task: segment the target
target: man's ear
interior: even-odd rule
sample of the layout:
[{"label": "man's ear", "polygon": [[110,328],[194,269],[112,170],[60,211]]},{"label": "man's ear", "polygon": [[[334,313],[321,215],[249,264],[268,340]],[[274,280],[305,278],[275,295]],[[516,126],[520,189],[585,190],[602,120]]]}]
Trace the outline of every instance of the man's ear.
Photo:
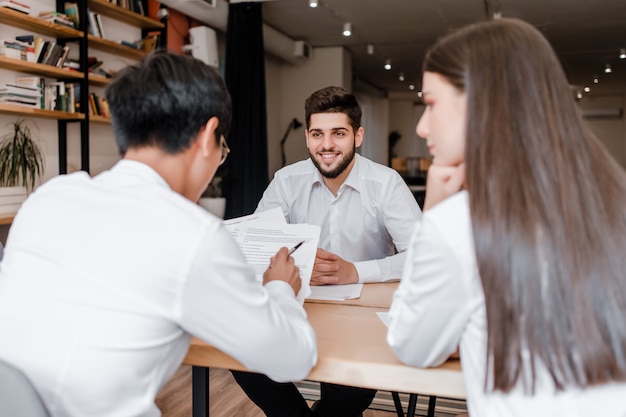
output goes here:
[{"label": "man's ear", "polygon": [[355,147],[360,147],[363,141],[364,135],[364,129],[362,126],[358,128],[355,134]]},{"label": "man's ear", "polygon": [[221,152],[221,148],[217,145],[216,130],[219,125],[219,119],[216,117],[211,117],[200,131],[197,139],[200,150],[203,156],[206,157],[208,156],[217,150],[217,151]]}]

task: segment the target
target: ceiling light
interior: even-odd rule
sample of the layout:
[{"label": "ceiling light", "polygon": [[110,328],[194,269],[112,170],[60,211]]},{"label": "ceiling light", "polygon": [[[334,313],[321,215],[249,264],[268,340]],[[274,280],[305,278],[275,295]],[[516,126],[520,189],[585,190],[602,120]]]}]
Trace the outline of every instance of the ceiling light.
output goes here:
[{"label": "ceiling light", "polygon": [[612,69],[610,65],[611,64],[606,64],[605,67],[604,72],[608,74],[611,73],[612,73]]},{"label": "ceiling light", "polygon": [[586,86],[584,88],[584,92],[587,93],[591,92],[590,91],[590,87]]},{"label": "ceiling light", "polygon": [[375,47],[373,43],[372,45],[371,43],[367,45],[367,54],[369,55],[373,55],[375,51]]},{"label": "ceiling light", "polygon": [[309,0],[309,7],[314,8],[318,7],[318,1],[316,0]]},{"label": "ceiling light", "polygon": [[626,48],[620,48],[620,52],[619,57],[621,59],[626,59]]},{"label": "ceiling light", "polygon": [[399,81],[403,81],[405,80],[405,76],[403,72],[400,72],[399,75]]},{"label": "ceiling light", "polygon": [[384,66],[384,69],[388,71],[391,70],[392,66],[391,65],[391,61],[390,59],[386,59]]},{"label": "ceiling light", "polygon": [[352,32],[351,28],[351,24],[350,22],[346,22],[343,26],[343,36],[347,37],[351,36]]},{"label": "ceiling light", "polygon": [[417,94],[418,97],[421,98],[423,97],[423,95],[422,91],[418,91]]},{"label": "ceiling light", "polygon": [[597,75],[595,75],[593,79],[594,84],[598,84],[599,83],[599,79]]},{"label": "ceiling light", "polygon": [[414,84],[412,83],[410,84],[409,85],[409,90],[413,91],[415,88]]},{"label": "ceiling light", "polygon": [[583,95],[582,95],[581,91],[577,91],[576,95],[577,99],[582,99]]}]

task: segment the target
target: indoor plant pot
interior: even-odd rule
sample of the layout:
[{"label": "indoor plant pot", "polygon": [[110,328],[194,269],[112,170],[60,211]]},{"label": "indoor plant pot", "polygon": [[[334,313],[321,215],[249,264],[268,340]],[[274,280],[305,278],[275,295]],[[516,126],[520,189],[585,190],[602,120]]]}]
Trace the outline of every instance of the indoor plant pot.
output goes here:
[{"label": "indoor plant pot", "polygon": [[0,137],[0,188],[5,187],[0,190],[0,213],[15,213],[20,207],[28,192],[34,188],[36,181],[42,177],[44,168],[44,160],[40,149],[29,126],[26,124],[25,120],[20,118],[13,122],[9,123],[10,129]]}]

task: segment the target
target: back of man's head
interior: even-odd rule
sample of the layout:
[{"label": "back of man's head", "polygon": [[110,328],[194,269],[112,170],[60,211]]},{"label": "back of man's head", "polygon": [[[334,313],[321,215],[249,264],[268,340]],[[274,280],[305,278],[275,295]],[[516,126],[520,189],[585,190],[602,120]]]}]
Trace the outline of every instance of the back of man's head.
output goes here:
[{"label": "back of man's head", "polygon": [[343,87],[329,86],[314,92],[305,100],[305,116],[307,129],[309,129],[311,115],[318,113],[343,113],[347,115],[355,133],[361,125],[362,110],[354,95],[350,93]]},{"label": "back of man's head", "polygon": [[113,128],[118,147],[122,156],[129,149],[149,146],[158,148],[170,154],[178,153],[188,148],[200,130],[211,117],[218,117],[219,125],[216,131],[216,140],[219,141],[222,135],[226,135],[231,123],[231,99],[224,83],[220,76],[213,68],[194,58],[162,51],[156,51],[137,64],[124,68],[107,87],[105,94],[111,111]]}]

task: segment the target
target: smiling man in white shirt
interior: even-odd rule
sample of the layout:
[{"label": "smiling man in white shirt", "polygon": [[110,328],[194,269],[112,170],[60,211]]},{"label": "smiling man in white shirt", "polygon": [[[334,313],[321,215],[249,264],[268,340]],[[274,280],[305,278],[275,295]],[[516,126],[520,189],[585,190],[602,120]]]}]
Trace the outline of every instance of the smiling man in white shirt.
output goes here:
[{"label": "smiling man in white shirt", "polygon": [[[421,219],[421,211],[406,183],[396,171],[359,155],[355,151],[364,141],[364,130],[361,124],[362,111],[354,95],[340,87],[327,87],[313,93],[305,102],[306,124],[306,142],[310,157],[279,170],[265,192],[257,208],[257,213],[280,206],[288,223],[305,223],[319,225],[321,229],[320,241],[310,285],[380,282],[400,279],[414,224]],[[277,384],[261,375],[233,372],[237,381],[247,394],[269,417],[307,416],[312,413],[293,384]],[[313,407],[312,415],[318,417],[357,417],[370,405],[376,391],[321,383],[321,400]]]}]

